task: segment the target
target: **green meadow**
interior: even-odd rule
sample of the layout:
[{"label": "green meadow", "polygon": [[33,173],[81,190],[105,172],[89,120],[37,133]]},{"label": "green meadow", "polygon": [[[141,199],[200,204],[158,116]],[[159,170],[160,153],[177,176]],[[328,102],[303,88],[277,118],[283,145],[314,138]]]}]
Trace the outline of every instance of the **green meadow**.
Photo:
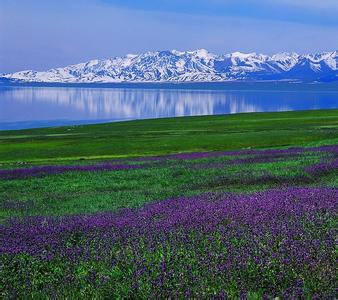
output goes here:
[{"label": "green meadow", "polygon": [[[305,167],[320,162],[324,154],[320,153],[305,152],[299,155],[273,161],[225,165],[235,157],[210,157],[191,160],[170,160],[150,162],[133,159],[139,157],[203,151],[222,151],[260,149],[280,149],[292,147],[314,147],[337,144],[338,140],[338,110],[245,114],[222,116],[190,117],[137,121],[69,127],[49,128],[0,132],[0,158],[2,169],[21,168],[29,168],[38,165],[93,165],[105,162],[112,162],[144,167],[137,169],[115,171],[83,172],[75,171],[45,176],[31,177],[0,181],[0,200],[11,203],[19,202],[23,204],[14,209],[11,205],[1,210],[0,217],[2,221],[14,216],[41,215],[64,215],[105,211],[113,211],[127,207],[139,207],[149,202],[186,195],[196,195],[210,191],[243,192],[257,191],[278,186],[283,183],[291,183],[302,174]],[[336,187],[337,179],[333,173],[321,178],[296,182],[297,185],[319,185],[325,181]],[[281,177],[280,181],[276,180],[258,180],[251,182],[250,178],[262,178],[267,174]],[[224,164],[224,167],[212,167],[213,164]],[[239,178],[239,180],[224,180],[225,174],[228,179]]]},{"label": "green meadow", "polygon": [[34,129],[15,131],[0,131],[0,162],[3,166],[9,163],[28,162],[35,162],[39,163],[68,160],[93,159],[106,159],[126,157],[157,155],[184,152],[238,150],[252,148],[268,148],[330,144],[337,143],[338,117],[338,110],[314,110],[310,111],[259,113],[249,113],[229,115],[190,117],[144,120],[80,126]]}]

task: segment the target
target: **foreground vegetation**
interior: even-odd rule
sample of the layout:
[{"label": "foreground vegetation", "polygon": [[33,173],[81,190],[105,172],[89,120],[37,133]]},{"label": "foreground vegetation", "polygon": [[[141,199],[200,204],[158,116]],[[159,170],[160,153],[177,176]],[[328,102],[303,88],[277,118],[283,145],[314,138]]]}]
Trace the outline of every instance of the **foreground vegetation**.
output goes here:
[{"label": "foreground vegetation", "polygon": [[[336,298],[335,243],[336,217],[338,194],[338,111],[313,111],[308,112],[254,114],[141,121],[112,124],[73,127],[71,135],[63,135],[69,128],[41,129],[0,133],[5,151],[1,148],[2,168],[0,172],[0,298],[7,298],[122,298],[166,298],[170,297],[221,298]],[[64,146],[47,153],[43,152],[59,143]],[[254,147],[263,149],[227,150]],[[8,149],[18,149],[11,157]],[[118,159],[107,159],[107,157],[124,156]],[[195,152],[202,149],[218,151]],[[159,156],[149,156],[149,154],[168,154]],[[123,127],[127,132],[124,140]]]}]

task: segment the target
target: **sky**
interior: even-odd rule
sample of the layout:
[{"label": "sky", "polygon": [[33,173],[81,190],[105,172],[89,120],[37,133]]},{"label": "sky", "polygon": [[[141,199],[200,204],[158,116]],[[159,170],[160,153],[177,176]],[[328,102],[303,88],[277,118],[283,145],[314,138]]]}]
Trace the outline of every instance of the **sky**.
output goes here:
[{"label": "sky", "polygon": [[270,54],[280,52],[290,52],[309,53],[338,50],[338,0],[0,0],[0,74],[24,70],[43,70],[83,62],[97,58],[105,58],[159,50],[191,50],[203,48],[218,55],[237,51]]}]

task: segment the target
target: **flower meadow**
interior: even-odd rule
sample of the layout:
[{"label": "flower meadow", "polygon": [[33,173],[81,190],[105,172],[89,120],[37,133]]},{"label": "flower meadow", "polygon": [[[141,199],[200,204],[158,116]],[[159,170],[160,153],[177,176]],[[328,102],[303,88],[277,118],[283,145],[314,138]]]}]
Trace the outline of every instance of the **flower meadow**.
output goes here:
[{"label": "flower meadow", "polygon": [[0,191],[2,209],[11,213],[4,214],[0,227],[0,294],[3,299],[29,298],[151,298],[274,299],[333,299],[337,297],[336,270],[336,220],[338,197],[337,174],[338,145],[322,147],[177,154],[159,157],[147,157],[85,165],[30,166],[26,168],[4,169],[0,171]]}]

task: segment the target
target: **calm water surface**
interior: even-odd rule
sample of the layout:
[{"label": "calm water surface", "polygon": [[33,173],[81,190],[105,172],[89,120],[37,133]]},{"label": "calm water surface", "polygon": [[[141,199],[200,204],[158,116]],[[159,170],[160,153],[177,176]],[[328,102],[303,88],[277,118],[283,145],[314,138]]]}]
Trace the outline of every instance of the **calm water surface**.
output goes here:
[{"label": "calm water surface", "polygon": [[78,124],[95,123],[111,121],[152,118],[201,115],[228,114],[248,112],[280,111],[314,109],[338,108],[338,91],[322,91],[318,90],[306,91],[251,90],[198,90],[166,89],[127,89],[105,88],[91,88],[39,87],[0,87],[0,130]]}]

